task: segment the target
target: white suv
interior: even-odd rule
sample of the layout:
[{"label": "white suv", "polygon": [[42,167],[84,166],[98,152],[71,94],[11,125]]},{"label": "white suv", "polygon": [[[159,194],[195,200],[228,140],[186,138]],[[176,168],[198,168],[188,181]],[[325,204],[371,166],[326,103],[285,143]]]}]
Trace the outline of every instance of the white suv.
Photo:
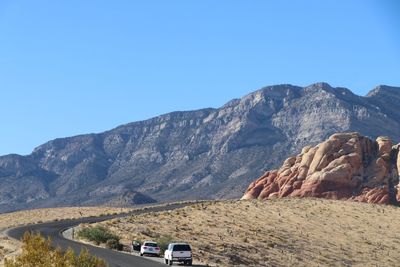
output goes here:
[{"label": "white suv", "polygon": [[156,242],[152,241],[144,241],[140,249],[140,256],[147,255],[151,255],[160,256],[160,248]]},{"label": "white suv", "polygon": [[186,243],[170,243],[168,247],[164,254],[164,259],[166,264],[172,265],[174,261],[175,262],[183,262],[185,266],[186,265],[191,266],[192,264],[192,254],[190,245]]}]

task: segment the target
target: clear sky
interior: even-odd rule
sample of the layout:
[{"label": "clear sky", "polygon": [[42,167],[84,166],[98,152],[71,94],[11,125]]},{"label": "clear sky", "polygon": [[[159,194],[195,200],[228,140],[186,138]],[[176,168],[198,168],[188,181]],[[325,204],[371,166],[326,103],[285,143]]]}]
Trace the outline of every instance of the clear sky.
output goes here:
[{"label": "clear sky", "polygon": [[0,5],[0,155],[11,153],[29,154],[35,147],[53,138],[107,130],[121,124],[144,119],[172,111],[221,106],[230,99],[237,98],[266,85],[289,83],[303,86],[324,80],[334,86],[344,86],[363,96],[378,84],[400,86],[400,1],[394,0],[323,0],[259,1],[211,0],[81,1],[1,0]]}]

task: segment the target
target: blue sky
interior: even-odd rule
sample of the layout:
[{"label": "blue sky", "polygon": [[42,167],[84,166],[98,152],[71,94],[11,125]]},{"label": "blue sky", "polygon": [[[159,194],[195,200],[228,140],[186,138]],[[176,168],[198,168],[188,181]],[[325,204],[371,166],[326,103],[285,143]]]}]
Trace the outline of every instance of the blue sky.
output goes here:
[{"label": "blue sky", "polygon": [[171,111],[221,106],[230,99],[239,97],[266,85],[289,83],[303,86],[321,81],[351,89],[362,96],[378,84],[400,86],[400,1],[377,0],[273,1],[198,0],[144,1],[12,1],[2,0],[0,4],[0,110],[1,117],[0,155],[11,153],[28,154],[35,147],[53,138],[106,130],[121,124],[144,119]]}]

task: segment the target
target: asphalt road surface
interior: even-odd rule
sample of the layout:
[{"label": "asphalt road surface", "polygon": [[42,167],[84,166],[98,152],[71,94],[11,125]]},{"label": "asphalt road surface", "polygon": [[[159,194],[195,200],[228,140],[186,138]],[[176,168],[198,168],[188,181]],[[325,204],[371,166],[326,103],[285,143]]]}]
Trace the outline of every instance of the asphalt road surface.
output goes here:
[{"label": "asphalt road surface", "polygon": [[161,263],[141,257],[136,256],[107,249],[105,249],[69,240],[64,238],[61,233],[65,229],[73,227],[81,223],[92,223],[129,215],[137,215],[145,213],[152,212],[171,210],[184,207],[192,203],[180,203],[178,204],[171,204],[167,206],[149,207],[144,210],[133,211],[126,214],[110,215],[93,218],[84,218],[37,224],[13,228],[7,231],[8,236],[20,240],[26,231],[40,232],[44,236],[51,237],[54,246],[58,246],[65,250],[70,247],[78,254],[81,250],[81,249],[86,247],[90,253],[104,259],[108,263],[110,267],[126,267],[130,266],[141,267],[154,267],[167,266]]}]

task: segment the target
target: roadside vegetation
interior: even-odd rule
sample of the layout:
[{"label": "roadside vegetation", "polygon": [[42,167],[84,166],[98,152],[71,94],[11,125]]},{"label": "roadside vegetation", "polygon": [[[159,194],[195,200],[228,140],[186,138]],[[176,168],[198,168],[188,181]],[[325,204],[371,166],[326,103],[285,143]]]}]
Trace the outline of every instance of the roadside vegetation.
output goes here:
[{"label": "roadside vegetation", "polygon": [[160,255],[163,255],[169,244],[175,242],[175,241],[171,236],[167,235],[162,235],[155,233],[151,232],[147,232],[147,239],[135,239],[123,244],[120,242],[121,238],[108,228],[102,225],[96,224],[94,226],[89,224],[82,224],[75,228],[76,234],[75,239],[88,242],[95,245],[104,247],[120,251],[123,250],[127,251],[131,251],[131,244],[133,240],[141,244],[146,240],[151,240],[156,242],[160,248]]},{"label": "roadside vegetation", "polygon": [[120,238],[119,236],[114,234],[108,229],[103,226],[99,225],[93,227],[91,226],[87,226],[82,228],[77,231],[77,234],[78,238],[84,239],[88,241],[90,241],[97,245],[99,245],[104,244],[108,249],[122,250],[122,244],[120,244]]},{"label": "roadside vegetation", "polygon": [[119,241],[128,246],[132,240],[149,240],[171,242],[187,242],[192,245],[195,263],[214,266],[398,266],[400,239],[398,224],[400,220],[400,211],[399,207],[376,205],[344,201],[337,201],[322,199],[301,199],[288,198],[265,201],[228,201],[199,203],[177,210],[146,214],[115,219],[95,224],[105,227],[115,234],[124,238]]},{"label": "roadside vegetation", "polygon": [[106,267],[107,265],[103,260],[89,254],[89,252],[85,249],[82,250],[79,255],[76,255],[72,249],[67,250],[64,254],[59,248],[53,249],[51,245],[51,240],[43,238],[40,234],[26,232],[23,237],[22,242],[22,250],[21,254],[14,258],[6,259],[4,263],[5,267],[74,267]]}]

